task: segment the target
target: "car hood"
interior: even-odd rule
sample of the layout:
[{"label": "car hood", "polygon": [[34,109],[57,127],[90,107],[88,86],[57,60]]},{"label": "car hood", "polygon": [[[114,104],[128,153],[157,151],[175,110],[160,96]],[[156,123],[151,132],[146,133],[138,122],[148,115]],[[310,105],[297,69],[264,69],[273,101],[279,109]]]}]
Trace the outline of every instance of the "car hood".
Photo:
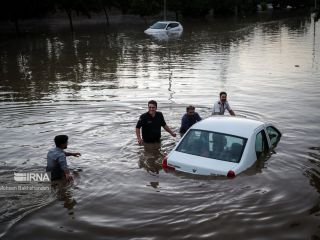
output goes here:
[{"label": "car hood", "polygon": [[236,174],[238,173],[239,163],[230,162],[198,156],[185,153],[174,151],[169,154],[167,161],[168,165],[174,167],[178,171],[194,174],[203,175],[220,175],[227,176],[228,171],[233,170]]}]

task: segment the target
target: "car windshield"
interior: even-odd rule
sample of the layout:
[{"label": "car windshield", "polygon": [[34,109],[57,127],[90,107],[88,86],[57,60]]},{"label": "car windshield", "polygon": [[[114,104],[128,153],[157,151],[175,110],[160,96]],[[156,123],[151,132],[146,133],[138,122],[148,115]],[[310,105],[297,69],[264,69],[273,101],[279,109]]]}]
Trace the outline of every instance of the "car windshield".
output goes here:
[{"label": "car windshield", "polygon": [[166,23],[160,23],[158,22],[154,24],[149,28],[154,29],[165,29],[167,25]]},{"label": "car windshield", "polygon": [[220,133],[212,132],[201,130],[191,129],[183,139],[177,148],[176,151],[180,152],[208,158],[216,159],[224,161],[239,163],[241,159],[242,154],[247,141],[247,139],[241,137]]}]

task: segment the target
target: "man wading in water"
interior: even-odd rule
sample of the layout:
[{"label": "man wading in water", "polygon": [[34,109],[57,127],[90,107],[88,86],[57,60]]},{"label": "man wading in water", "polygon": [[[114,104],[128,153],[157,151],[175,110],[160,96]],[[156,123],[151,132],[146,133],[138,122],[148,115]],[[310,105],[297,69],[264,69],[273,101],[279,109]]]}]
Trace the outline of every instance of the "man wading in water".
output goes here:
[{"label": "man wading in water", "polygon": [[220,101],[219,99],[216,103],[215,101],[212,112],[212,115],[224,115],[225,109],[227,109],[229,111],[230,115],[235,116],[235,114],[233,110],[231,108],[227,100],[227,93],[225,92],[220,92]]},{"label": "man wading in water", "polygon": [[47,172],[51,172],[51,180],[58,180],[63,178],[64,176],[67,181],[73,181],[73,176],[72,176],[67,164],[66,156],[71,156],[78,157],[82,154],[78,153],[65,152],[64,149],[66,149],[68,144],[68,136],[66,135],[59,135],[54,138],[54,140],[56,147],[52,149],[50,149],[47,155],[47,165],[46,170]]},{"label": "man wading in water", "polygon": [[191,105],[190,105],[186,108],[186,112],[183,116],[181,121],[180,134],[183,135],[191,126],[197,122],[201,121],[202,120],[200,116],[196,111],[195,113],[195,107]]},{"label": "man wading in water", "polygon": [[[166,123],[165,121],[162,113],[157,111],[157,102],[151,99],[148,103],[148,112],[145,113],[141,115],[137,123],[136,128],[136,134],[137,140],[140,145],[144,143],[153,143],[160,142],[161,134],[161,127],[162,127],[169,133],[174,137],[176,137],[176,133],[173,132]],[[140,130],[142,127],[142,139],[141,137]]]}]

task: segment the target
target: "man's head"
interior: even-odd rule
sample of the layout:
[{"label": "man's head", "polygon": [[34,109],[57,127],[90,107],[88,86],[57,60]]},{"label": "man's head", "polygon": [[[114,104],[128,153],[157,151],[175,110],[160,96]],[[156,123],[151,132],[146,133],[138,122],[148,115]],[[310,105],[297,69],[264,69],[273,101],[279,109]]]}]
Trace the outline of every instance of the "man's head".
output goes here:
[{"label": "man's head", "polygon": [[54,139],[54,140],[56,147],[58,147],[62,149],[66,149],[68,144],[68,136],[66,135],[57,135]]},{"label": "man's head", "polygon": [[186,109],[187,115],[189,116],[193,116],[195,112],[195,107],[191,105],[189,105]]},{"label": "man's head", "polygon": [[153,115],[153,113],[154,115],[157,109],[157,102],[154,100],[150,100],[148,103],[148,110],[149,114]]},{"label": "man's head", "polygon": [[227,99],[227,93],[223,91],[221,92],[220,93],[220,102],[225,103]]}]

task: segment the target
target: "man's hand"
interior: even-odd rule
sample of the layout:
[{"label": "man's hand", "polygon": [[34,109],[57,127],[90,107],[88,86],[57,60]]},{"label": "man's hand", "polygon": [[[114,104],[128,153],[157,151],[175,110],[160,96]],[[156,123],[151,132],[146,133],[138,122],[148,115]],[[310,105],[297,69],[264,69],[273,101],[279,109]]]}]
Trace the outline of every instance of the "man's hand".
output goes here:
[{"label": "man's hand", "polygon": [[173,132],[168,125],[165,125],[163,128],[169,133],[170,133],[171,136],[176,137],[176,133]]},{"label": "man's hand", "polygon": [[140,138],[137,139],[139,145],[142,145],[143,144],[143,140]]},{"label": "man's hand", "polygon": [[136,135],[139,146],[140,145],[144,144],[143,143],[143,141],[140,134],[140,128],[136,128]]},{"label": "man's hand", "polygon": [[65,155],[68,156],[72,156],[77,157],[81,156],[81,154],[77,152],[78,153],[65,152]]},{"label": "man's hand", "polygon": [[81,154],[79,153],[72,153],[72,156],[77,157],[81,156]]}]

